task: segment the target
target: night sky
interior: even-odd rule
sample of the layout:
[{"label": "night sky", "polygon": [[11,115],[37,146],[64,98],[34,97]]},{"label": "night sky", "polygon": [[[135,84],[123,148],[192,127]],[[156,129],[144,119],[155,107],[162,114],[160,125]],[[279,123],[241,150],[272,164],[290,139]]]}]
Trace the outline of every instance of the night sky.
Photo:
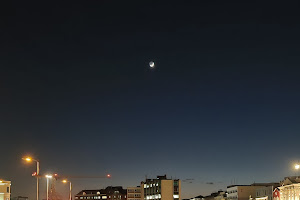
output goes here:
[{"label": "night sky", "polygon": [[[208,194],[231,184],[250,184],[254,182],[280,181],[284,176],[295,175],[291,165],[300,159],[300,115],[300,24],[299,4],[295,1],[248,1],[183,1],[122,1],[102,0],[77,3],[12,1],[0,7],[0,128],[1,138],[0,179],[12,180],[12,197],[20,195],[35,199],[35,179],[30,176],[35,169],[35,164],[25,164],[21,159],[23,155],[31,155],[41,161],[41,174],[50,173],[99,176],[111,173],[112,179],[72,179],[74,195],[83,189],[98,189],[110,185],[135,186],[145,179],[167,174],[168,177],[195,180],[182,182],[182,198]],[[57,187],[62,196],[68,197],[68,187],[58,182]],[[42,178],[40,197],[45,198],[45,182]],[[148,65],[150,61],[156,62],[156,68],[151,70]]]}]

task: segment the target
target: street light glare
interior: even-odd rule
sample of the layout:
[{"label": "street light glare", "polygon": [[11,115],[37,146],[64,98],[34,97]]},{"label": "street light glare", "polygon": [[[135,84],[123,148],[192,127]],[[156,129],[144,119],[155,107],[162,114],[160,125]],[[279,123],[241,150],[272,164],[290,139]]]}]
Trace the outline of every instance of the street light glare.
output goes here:
[{"label": "street light glare", "polygon": [[110,178],[112,176],[109,174],[107,174],[107,177]]},{"label": "street light glare", "polygon": [[295,164],[295,168],[297,171],[300,167],[300,165],[299,164]]},{"label": "street light glare", "polygon": [[45,175],[46,178],[52,178],[52,175]]},{"label": "street light glare", "polygon": [[32,161],[32,158],[30,157],[24,157],[26,158],[22,158],[22,159],[27,161],[28,162]]},{"label": "street light glare", "polygon": [[67,180],[64,180],[61,182],[66,183],[67,183]]}]

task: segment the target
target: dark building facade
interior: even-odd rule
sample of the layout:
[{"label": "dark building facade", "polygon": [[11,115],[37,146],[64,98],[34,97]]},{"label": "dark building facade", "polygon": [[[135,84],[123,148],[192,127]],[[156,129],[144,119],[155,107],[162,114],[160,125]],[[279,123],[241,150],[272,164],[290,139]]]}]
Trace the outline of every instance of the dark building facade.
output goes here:
[{"label": "dark building facade", "polygon": [[75,200],[116,200],[127,200],[127,190],[120,186],[112,187],[114,186],[109,186],[104,189],[94,190],[83,190],[76,195],[75,196]]}]

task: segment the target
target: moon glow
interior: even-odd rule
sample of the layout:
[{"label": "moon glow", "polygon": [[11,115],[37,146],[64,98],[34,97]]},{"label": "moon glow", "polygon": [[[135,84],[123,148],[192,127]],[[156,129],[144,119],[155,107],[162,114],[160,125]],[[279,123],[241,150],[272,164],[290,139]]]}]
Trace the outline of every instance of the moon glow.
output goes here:
[{"label": "moon glow", "polygon": [[155,63],[153,61],[149,62],[149,64],[150,68],[154,68],[155,67]]}]

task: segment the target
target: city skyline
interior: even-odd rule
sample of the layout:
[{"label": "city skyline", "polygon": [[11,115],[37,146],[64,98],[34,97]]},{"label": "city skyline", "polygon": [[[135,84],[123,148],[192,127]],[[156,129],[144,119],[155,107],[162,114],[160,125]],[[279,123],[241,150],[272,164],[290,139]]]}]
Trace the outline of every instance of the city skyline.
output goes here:
[{"label": "city skyline", "polygon": [[[31,175],[36,169],[34,164],[26,163],[21,158],[28,155],[40,161],[41,174],[55,173],[78,176],[104,176],[111,173],[111,179],[74,180],[74,193],[86,188],[105,187],[110,185],[135,186],[147,176],[152,177],[166,174],[170,177],[191,181],[182,182],[182,197],[187,198],[201,194],[205,195],[234,183],[245,184],[280,181],[284,177],[298,174],[292,167],[300,160],[298,144],[299,138],[300,67],[299,51],[300,41],[299,2],[280,3],[275,1],[229,2],[216,0],[207,2],[147,1],[132,2],[124,1],[106,1],[71,3],[62,2],[58,4],[42,2],[6,2],[1,13],[2,29],[0,33],[0,125],[2,152],[0,170],[0,179],[12,181],[12,191],[22,196],[29,196],[31,200],[35,199],[36,180]],[[68,187],[64,184],[58,187],[68,196]],[[41,196],[46,187],[46,180],[41,180]]]}]

